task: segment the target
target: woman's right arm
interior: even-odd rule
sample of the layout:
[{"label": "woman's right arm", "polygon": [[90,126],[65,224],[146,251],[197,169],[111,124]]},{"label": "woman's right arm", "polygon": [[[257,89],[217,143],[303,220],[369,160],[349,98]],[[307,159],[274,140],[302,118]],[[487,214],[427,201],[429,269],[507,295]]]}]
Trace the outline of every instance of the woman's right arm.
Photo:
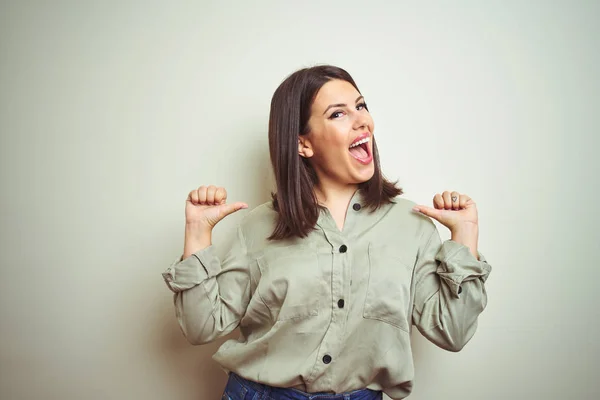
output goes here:
[{"label": "woman's right arm", "polygon": [[235,329],[244,314],[250,298],[249,287],[250,283],[249,264],[243,231],[238,227],[236,237],[225,258],[221,262],[214,253],[214,248],[211,244],[212,230],[217,223],[226,216],[248,206],[244,203],[226,204],[226,191],[222,188],[203,186],[191,192],[186,201],[186,218],[184,252],[183,256],[172,264],[163,274],[165,281],[170,289],[175,293],[174,298],[177,319],[186,338],[193,344],[204,344],[227,334]]}]

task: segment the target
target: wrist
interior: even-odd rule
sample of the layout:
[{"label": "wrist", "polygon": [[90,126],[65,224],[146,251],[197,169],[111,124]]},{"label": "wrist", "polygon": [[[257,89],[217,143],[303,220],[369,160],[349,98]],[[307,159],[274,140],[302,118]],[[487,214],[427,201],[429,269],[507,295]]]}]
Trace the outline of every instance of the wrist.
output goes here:
[{"label": "wrist", "polygon": [[199,238],[207,235],[211,235],[213,227],[209,226],[204,223],[196,222],[186,222],[185,227],[185,231],[186,237],[193,238]]},{"label": "wrist", "polygon": [[468,247],[472,254],[478,259],[478,225],[470,223],[455,227],[451,232],[451,240],[461,244]]},{"label": "wrist", "polygon": [[463,223],[455,226],[451,229],[451,233],[454,237],[454,235],[461,236],[469,236],[473,235],[477,236],[478,234],[479,229],[478,224],[469,222],[465,223]]},{"label": "wrist", "polygon": [[212,245],[212,228],[203,224],[193,223],[186,223],[185,230],[184,250],[183,259],[187,258],[192,254],[208,247]]}]

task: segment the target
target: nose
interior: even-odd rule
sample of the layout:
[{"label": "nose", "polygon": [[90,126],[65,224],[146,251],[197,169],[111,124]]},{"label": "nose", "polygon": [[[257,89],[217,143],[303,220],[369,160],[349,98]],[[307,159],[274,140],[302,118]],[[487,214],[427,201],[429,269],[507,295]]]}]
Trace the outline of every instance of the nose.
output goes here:
[{"label": "nose", "polygon": [[361,115],[357,115],[355,119],[354,125],[354,129],[361,129],[368,128],[368,118],[365,117],[367,116]]}]

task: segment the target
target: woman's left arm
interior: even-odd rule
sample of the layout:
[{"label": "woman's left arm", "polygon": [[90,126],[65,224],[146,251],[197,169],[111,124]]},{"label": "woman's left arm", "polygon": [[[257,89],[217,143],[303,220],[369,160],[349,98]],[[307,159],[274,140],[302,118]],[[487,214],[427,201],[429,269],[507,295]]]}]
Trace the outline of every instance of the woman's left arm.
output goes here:
[{"label": "woman's left arm", "polygon": [[426,338],[442,348],[452,351],[460,351],[475,333],[478,317],[488,303],[484,284],[492,268],[477,249],[478,237],[478,221],[476,205],[468,196],[453,192],[445,192],[434,197],[434,208],[416,206],[414,210],[437,220],[451,230],[451,239],[442,243],[435,225],[429,220],[430,228],[419,247],[414,276],[414,302],[412,314],[413,323]]}]

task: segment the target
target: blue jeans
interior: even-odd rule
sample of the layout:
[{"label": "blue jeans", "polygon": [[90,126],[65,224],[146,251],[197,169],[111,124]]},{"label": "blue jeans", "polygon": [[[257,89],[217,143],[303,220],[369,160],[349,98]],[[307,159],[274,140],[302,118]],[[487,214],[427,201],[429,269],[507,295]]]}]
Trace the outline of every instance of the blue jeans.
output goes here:
[{"label": "blue jeans", "polygon": [[231,372],[223,395],[222,400],[382,400],[382,392],[368,389],[362,389],[346,393],[335,394],[327,393],[306,393],[293,388],[279,388],[266,385],[247,380],[232,372]]}]

